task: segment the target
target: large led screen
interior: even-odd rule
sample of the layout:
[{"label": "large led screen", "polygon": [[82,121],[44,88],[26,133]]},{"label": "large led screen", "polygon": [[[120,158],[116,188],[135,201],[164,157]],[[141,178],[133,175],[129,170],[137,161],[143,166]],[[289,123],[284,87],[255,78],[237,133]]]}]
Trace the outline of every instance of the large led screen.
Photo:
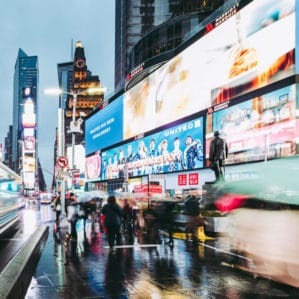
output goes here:
[{"label": "large led screen", "polygon": [[86,156],[96,151],[110,146],[123,140],[123,96],[121,96],[115,100],[108,105],[103,109],[86,120],[85,127],[85,138]]},{"label": "large led screen", "polygon": [[153,174],[171,172],[182,170],[189,170],[203,167],[203,121],[201,117],[153,134],[118,147],[102,152],[102,165],[101,180],[139,176],[149,174]]},{"label": "large led screen", "polygon": [[100,176],[101,166],[101,158],[99,152],[96,152],[96,153],[90,156],[85,158],[85,175],[86,179],[95,179],[99,177]]},{"label": "large led screen", "polygon": [[295,14],[294,10],[295,0],[264,0],[262,1],[253,1],[236,14],[204,36],[180,54],[171,60],[131,89],[126,92],[124,99],[124,139],[129,138],[190,115],[214,105],[231,99],[274,82],[295,74],[294,50],[295,46]]},{"label": "large led screen", "polygon": [[296,91],[295,84],[264,95],[227,108],[213,113],[207,116],[206,131],[206,157],[208,158],[209,145],[213,137],[213,131],[219,131],[228,144],[229,156],[225,164],[262,160],[285,156],[294,155],[296,148]]}]

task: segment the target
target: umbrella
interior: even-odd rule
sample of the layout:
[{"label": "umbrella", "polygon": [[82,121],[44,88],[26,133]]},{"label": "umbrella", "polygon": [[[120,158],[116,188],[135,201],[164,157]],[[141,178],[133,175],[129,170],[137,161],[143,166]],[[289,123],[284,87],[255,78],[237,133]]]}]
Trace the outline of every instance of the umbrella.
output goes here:
[{"label": "umbrella", "polygon": [[215,203],[216,208],[222,212],[229,212],[242,206],[242,205],[246,200],[247,199],[251,197],[252,196],[247,195],[235,194],[227,193],[229,194],[225,194],[216,200]]},{"label": "umbrella", "polygon": [[108,193],[102,190],[94,190],[90,191],[81,193],[78,197],[78,201],[81,202],[87,202],[94,198],[106,198],[108,195]]}]

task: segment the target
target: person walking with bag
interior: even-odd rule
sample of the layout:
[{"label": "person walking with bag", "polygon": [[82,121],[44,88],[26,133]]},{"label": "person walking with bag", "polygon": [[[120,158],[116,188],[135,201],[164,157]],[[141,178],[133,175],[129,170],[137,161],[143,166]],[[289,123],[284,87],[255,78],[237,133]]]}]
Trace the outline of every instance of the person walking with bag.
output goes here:
[{"label": "person walking with bag", "polygon": [[224,166],[225,159],[228,157],[228,148],[227,144],[225,140],[219,137],[220,133],[217,131],[214,132],[214,137],[210,144],[209,155],[209,159],[211,164],[211,168],[214,172],[215,173],[216,181],[223,180],[224,178],[223,172],[222,169]]},{"label": "person walking with bag", "polygon": [[120,206],[116,203],[116,196],[112,195],[108,197],[108,203],[102,208],[102,212],[105,216],[104,224],[107,229],[108,241],[110,249],[113,249],[115,243],[120,244],[121,235],[120,234],[120,230],[122,215],[122,210]]}]

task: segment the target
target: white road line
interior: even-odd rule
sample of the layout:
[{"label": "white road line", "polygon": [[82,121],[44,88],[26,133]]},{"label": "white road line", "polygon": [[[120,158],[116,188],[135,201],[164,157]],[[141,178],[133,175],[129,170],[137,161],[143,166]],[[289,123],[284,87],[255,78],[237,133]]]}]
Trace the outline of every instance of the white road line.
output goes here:
[{"label": "white road line", "polygon": [[236,254],[229,251],[224,250],[219,248],[214,247],[210,245],[208,245],[202,242],[199,242],[200,245],[208,248],[213,249],[218,252],[221,252],[234,256],[244,259],[249,260],[247,261],[252,261],[252,259]]},{"label": "white road line", "polygon": [[[157,247],[160,245],[158,244],[129,244],[125,245],[117,245],[112,248],[137,248],[144,247],[142,248],[151,247]],[[110,248],[109,246],[105,245],[104,248]]]}]

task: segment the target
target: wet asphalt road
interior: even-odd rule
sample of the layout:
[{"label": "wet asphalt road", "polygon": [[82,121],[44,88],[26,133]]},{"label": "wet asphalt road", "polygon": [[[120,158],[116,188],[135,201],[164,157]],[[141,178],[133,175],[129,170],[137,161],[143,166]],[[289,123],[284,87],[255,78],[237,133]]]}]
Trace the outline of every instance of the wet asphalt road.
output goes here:
[{"label": "wet asphalt road", "polygon": [[215,298],[246,298],[250,299],[259,298],[299,298],[299,289],[297,289],[247,274],[224,264],[224,256],[211,247],[217,246],[217,241],[207,241],[205,245],[193,246],[181,240],[175,240],[173,249],[163,242],[157,246],[149,247],[139,246],[140,238],[135,238],[133,247],[116,249],[112,253],[106,246],[106,241],[102,235],[98,235],[94,241],[90,240],[84,244],[64,241],[65,229],[53,235],[54,215],[49,205],[44,205],[39,208],[33,206],[38,221],[49,224],[50,234],[37,268],[26,295],[26,299],[40,298],[44,299],[59,298],[157,298],[202,298],[206,299]]}]

